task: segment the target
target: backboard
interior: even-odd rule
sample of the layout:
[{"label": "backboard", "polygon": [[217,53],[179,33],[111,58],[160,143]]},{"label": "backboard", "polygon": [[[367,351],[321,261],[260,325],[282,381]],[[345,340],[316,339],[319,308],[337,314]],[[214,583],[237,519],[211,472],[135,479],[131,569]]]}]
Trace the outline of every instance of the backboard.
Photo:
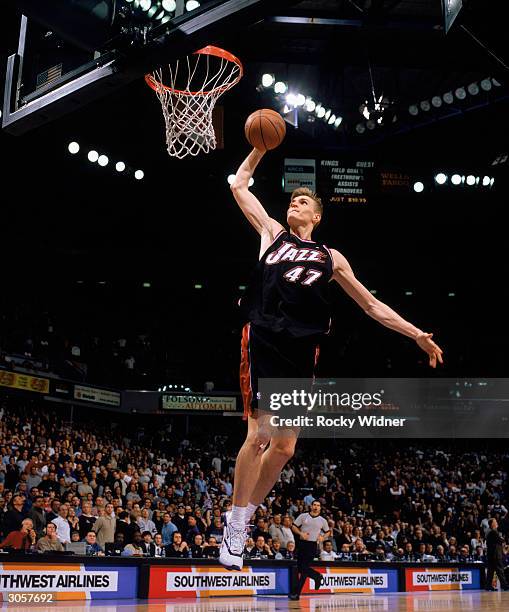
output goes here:
[{"label": "backboard", "polygon": [[[95,0],[71,0],[66,16],[44,14],[44,4],[54,11],[52,0],[18,0],[17,4],[30,16],[20,14],[19,42],[17,52],[8,57],[1,126],[13,134],[21,134],[50,121],[137,79],[169,60],[184,56],[208,44],[219,43],[226,33],[259,20],[273,10],[290,3],[265,0],[208,0],[200,2],[186,2],[182,0],[104,0],[100,3]],[[110,10],[102,17],[97,14],[99,5],[110,5]],[[94,20],[100,19],[102,37],[98,38]],[[84,6],[88,8],[87,19],[83,17]]]}]

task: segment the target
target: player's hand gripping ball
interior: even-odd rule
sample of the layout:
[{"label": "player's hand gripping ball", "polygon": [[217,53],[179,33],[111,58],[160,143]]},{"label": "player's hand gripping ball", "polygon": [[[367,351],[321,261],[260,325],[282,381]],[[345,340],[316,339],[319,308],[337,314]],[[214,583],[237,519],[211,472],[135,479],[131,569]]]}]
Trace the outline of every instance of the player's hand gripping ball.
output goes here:
[{"label": "player's hand gripping ball", "polygon": [[261,151],[271,150],[280,145],[284,138],[286,133],[286,125],[284,120],[280,114],[270,109],[261,109],[252,113],[247,119],[245,125],[245,134],[248,141],[253,147]]}]

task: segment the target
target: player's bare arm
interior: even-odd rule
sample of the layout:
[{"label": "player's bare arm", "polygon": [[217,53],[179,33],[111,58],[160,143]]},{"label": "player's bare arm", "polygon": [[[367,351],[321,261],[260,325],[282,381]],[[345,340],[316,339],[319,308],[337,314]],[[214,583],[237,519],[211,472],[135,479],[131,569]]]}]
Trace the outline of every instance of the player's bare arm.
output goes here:
[{"label": "player's bare arm", "polygon": [[259,200],[249,189],[249,181],[262,158],[265,152],[254,148],[242,163],[237,171],[235,179],[231,186],[234,197],[245,216],[251,224],[261,236],[261,247],[260,254],[262,254],[274,239],[277,234],[283,229],[283,226],[269,216]]},{"label": "player's bare arm", "polygon": [[336,250],[331,249],[334,267],[333,278],[352,299],[371,317],[383,325],[415,340],[419,347],[429,355],[429,365],[435,369],[437,362],[443,364],[442,350],[432,339],[433,334],[424,332],[403,318],[387,305],[375,298],[371,292],[356,278],[350,265],[344,256]]}]

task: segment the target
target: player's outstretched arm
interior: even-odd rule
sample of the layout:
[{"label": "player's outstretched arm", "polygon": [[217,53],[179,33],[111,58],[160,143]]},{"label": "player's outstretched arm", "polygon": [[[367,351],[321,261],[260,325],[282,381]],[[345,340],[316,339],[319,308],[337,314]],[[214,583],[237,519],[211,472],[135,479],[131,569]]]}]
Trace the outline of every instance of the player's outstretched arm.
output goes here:
[{"label": "player's outstretched arm", "polygon": [[415,340],[419,347],[429,355],[429,365],[435,369],[437,362],[443,364],[442,350],[432,339],[433,334],[424,332],[403,318],[387,305],[375,298],[365,286],[356,278],[350,265],[344,256],[332,248],[331,253],[333,257],[334,268],[333,277],[349,296],[371,317],[385,326]]},{"label": "player's outstretched arm", "polygon": [[284,227],[273,219],[271,219],[257,197],[249,191],[249,181],[262,158],[265,152],[254,148],[242,163],[237,171],[235,179],[231,186],[232,193],[239,206],[246,217],[260,235],[266,234],[271,241],[275,236]]}]

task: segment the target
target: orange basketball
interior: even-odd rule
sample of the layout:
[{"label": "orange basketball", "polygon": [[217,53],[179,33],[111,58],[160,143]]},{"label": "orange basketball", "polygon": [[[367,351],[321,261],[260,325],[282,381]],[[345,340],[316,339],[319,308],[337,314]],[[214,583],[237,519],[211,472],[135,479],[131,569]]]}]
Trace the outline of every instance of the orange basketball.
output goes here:
[{"label": "orange basketball", "polygon": [[247,119],[245,125],[245,134],[248,141],[254,148],[264,151],[273,149],[280,145],[284,138],[286,133],[286,128],[285,121],[279,113],[270,109],[261,109],[252,113]]}]

